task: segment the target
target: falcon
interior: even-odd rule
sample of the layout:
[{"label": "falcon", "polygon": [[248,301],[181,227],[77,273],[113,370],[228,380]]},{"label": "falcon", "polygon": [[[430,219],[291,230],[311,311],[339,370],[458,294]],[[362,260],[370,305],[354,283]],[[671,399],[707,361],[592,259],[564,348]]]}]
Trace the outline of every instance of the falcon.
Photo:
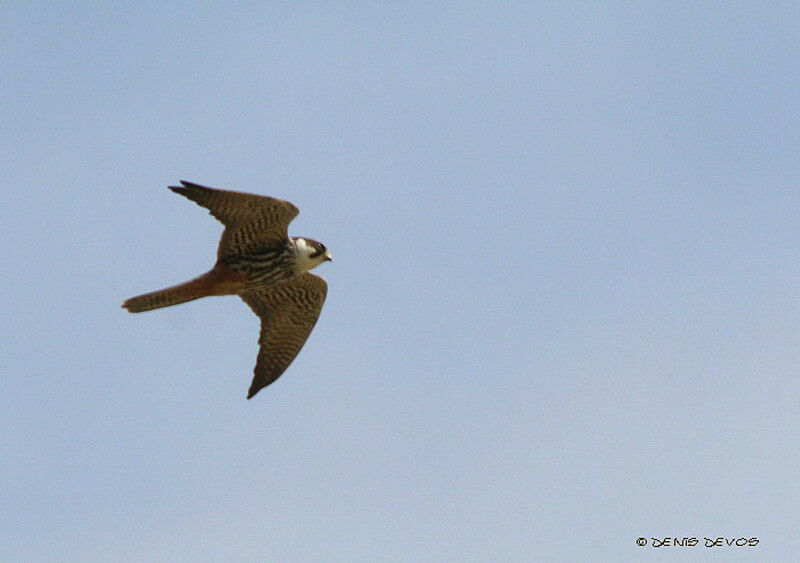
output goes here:
[{"label": "falcon", "polygon": [[260,319],[259,349],[253,379],[247,395],[248,399],[282,375],[300,351],[317,321],[327,293],[326,281],[308,272],[323,262],[332,260],[331,252],[321,243],[305,237],[288,237],[287,230],[289,224],[300,212],[292,203],[271,197],[211,188],[181,180],[181,186],[168,186],[171,190],[204,207],[225,226],[218,246],[216,263],[210,271],[188,282],[128,299],[121,305],[133,314],[174,305],[208,296],[238,295]]}]

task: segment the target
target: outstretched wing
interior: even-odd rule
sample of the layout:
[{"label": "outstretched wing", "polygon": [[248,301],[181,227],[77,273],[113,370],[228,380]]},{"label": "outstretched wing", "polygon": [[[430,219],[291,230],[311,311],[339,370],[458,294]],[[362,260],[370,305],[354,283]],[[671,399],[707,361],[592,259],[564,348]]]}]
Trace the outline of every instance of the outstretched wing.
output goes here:
[{"label": "outstretched wing", "polygon": [[299,209],[290,202],[270,197],[211,188],[185,181],[181,181],[182,186],[168,186],[171,190],[184,196],[205,208],[225,226],[218,249],[218,258],[228,254],[246,254],[264,247],[276,246],[288,238],[287,228],[292,219],[299,213]]},{"label": "outstretched wing", "polygon": [[317,321],[327,293],[327,285],[324,279],[309,273],[305,273],[286,282],[271,287],[254,290],[239,295],[261,320],[261,330],[259,340],[260,348],[254,372],[254,378],[248,393],[248,399],[252,398],[259,390],[276,380],[288,367],[300,351]]}]

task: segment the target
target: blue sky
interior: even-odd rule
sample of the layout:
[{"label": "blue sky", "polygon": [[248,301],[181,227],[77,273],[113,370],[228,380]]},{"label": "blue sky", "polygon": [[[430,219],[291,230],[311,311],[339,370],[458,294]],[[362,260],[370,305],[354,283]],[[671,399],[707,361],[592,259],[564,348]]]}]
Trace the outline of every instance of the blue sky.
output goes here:
[{"label": "blue sky", "polygon": [[[288,3],[35,3],[7,2],[0,9],[3,276],[1,380],[0,559],[11,561],[375,561],[789,560],[800,550],[796,528],[800,342],[799,13],[795,3]],[[289,231],[325,242],[336,258],[317,270],[329,283],[328,302],[306,347],[285,375],[251,401],[245,400],[257,349],[258,320],[236,297],[212,298],[136,316],[119,309],[123,298],[189,279],[211,268],[221,226],[199,208],[164,189],[179,179],[286,198],[302,209]],[[636,547],[636,537],[701,537],[695,547]],[[759,538],[758,546],[705,548],[702,537]]]}]

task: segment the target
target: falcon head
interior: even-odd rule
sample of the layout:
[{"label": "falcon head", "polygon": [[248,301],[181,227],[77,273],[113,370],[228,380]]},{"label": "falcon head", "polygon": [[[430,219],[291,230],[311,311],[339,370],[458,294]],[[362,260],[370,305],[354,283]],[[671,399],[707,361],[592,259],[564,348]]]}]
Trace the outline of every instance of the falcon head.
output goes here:
[{"label": "falcon head", "polygon": [[298,252],[298,264],[301,269],[305,271],[310,270],[325,261],[332,261],[332,256],[329,250],[320,242],[310,239],[302,237],[292,237]]}]

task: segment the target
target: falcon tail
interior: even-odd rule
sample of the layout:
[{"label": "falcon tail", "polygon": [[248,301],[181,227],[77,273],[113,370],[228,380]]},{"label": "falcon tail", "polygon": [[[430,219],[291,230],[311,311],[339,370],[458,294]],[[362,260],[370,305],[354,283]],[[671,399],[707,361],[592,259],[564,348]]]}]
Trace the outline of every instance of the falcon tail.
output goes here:
[{"label": "falcon tail", "polygon": [[184,283],[160,290],[133,297],[125,301],[121,306],[132,313],[137,313],[179,304],[207,296],[238,294],[245,288],[246,275],[236,273],[223,266],[217,265],[210,271],[194,279]]}]

